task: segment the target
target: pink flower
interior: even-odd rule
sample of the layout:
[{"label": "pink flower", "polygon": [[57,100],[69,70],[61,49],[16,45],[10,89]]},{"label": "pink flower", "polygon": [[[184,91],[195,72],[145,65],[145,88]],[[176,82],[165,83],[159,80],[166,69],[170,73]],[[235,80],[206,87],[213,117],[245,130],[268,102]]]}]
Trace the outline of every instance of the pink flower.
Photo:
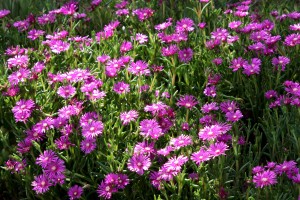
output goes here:
[{"label": "pink flower", "polygon": [[128,164],[128,169],[131,171],[135,172],[140,175],[143,175],[145,170],[148,170],[151,165],[151,162],[149,157],[142,154],[138,154],[140,155],[134,155],[129,159]]},{"label": "pink flower", "polygon": [[184,18],[176,22],[176,26],[175,29],[177,33],[182,32],[190,32],[194,30],[194,23],[192,19],[188,18]]},{"label": "pink flower", "polygon": [[139,9],[133,10],[132,14],[135,16],[136,15],[138,17],[139,21],[144,21],[149,18],[154,14],[154,10],[153,10],[150,8],[141,8]]},{"label": "pink flower", "polygon": [[124,94],[130,92],[130,85],[122,81],[121,82],[115,83],[113,89],[116,93],[120,94]]},{"label": "pink flower", "polygon": [[254,175],[253,179],[253,183],[255,183],[255,187],[258,188],[258,187],[262,188],[266,186],[275,184],[277,183],[277,179],[275,178],[277,178],[275,172],[268,170],[263,172],[262,172],[255,175]]},{"label": "pink flower", "polygon": [[58,88],[57,94],[62,97],[66,99],[67,99],[73,96],[76,92],[76,88],[71,85],[66,85],[68,86],[62,86]]},{"label": "pink flower", "polygon": [[187,48],[185,49],[179,50],[178,55],[180,63],[181,62],[187,63],[191,60],[193,56],[193,52],[191,48]]},{"label": "pink flower", "polygon": [[183,95],[185,96],[181,96],[176,105],[180,107],[185,107],[191,110],[194,106],[198,104],[198,102],[196,98],[194,96],[190,95]]},{"label": "pink flower", "polygon": [[213,158],[214,158],[221,155],[225,155],[225,151],[228,150],[228,145],[227,145],[223,142],[217,142],[215,143],[210,145],[208,151]]},{"label": "pink flower", "polygon": [[227,121],[235,122],[241,119],[243,116],[240,110],[236,110],[235,112],[227,112],[226,115]]},{"label": "pink flower", "polygon": [[121,119],[123,125],[127,125],[129,122],[134,121],[138,118],[138,112],[134,110],[129,110],[131,111],[121,113],[120,115],[120,119]]}]

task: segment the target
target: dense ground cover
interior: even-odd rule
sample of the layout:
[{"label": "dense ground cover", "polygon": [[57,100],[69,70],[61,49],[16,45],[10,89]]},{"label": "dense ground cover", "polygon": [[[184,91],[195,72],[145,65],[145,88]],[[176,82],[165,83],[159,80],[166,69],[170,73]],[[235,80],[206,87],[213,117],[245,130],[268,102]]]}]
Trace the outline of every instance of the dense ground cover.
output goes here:
[{"label": "dense ground cover", "polygon": [[0,106],[0,199],[205,199],[297,199],[300,194],[299,158],[300,154],[300,71],[299,65],[300,25],[300,5],[291,1],[228,1],[194,0],[126,1],[106,0],[80,1],[20,0],[0,2]]}]

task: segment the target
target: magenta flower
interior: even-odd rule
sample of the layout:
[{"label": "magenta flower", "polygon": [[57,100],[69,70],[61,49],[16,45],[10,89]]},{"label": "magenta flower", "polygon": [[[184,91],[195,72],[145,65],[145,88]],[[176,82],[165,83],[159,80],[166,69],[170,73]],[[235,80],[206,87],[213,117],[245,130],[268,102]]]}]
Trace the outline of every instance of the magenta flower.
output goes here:
[{"label": "magenta flower", "polygon": [[213,103],[207,103],[201,107],[201,111],[204,113],[210,113],[208,112],[219,110],[219,108],[216,102],[211,102]]},{"label": "magenta flower", "polygon": [[125,41],[121,44],[120,48],[120,52],[123,53],[127,52],[131,50],[132,50],[133,47],[131,42],[127,41]]},{"label": "magenta flower", "polygon": [[130,85],[122,81],[120,82],[115,83],[113,89],[116,93],[120,94],[124,94],[130,92]]},{"label": "magenta flower", "polygon": [[70,188],[69,187],[68,194],[69,198],[70,196],[70,200],[72,200],[79,199],[81,196],[83,192],[83,188],[81,186],[75,185],[73,186]]},{"label": "magenta flower", "polygon": [[180,63],[181,62],[187,63],[190,62],[193,56],[193,52],[191,48],[187,48],[185,49],[179,50],[178,55]]},{"label": "magenta flower", "polygon": [[204,90],[204,94],[207,96],[211,97],[215,97],[217,95],[216,91],[216,87],[214,85],[212,86],[207,86]]},{"label": "magenta flower", "polygon": [[90,153],[96,149],[96,139],[94,138],[85,138],[85,139],[81,141],[80,146],[80,148],[85,154],[89,154]]},{"label": "magenta flower", "polygon": [[38,158],[36,160],[36,164],[40,165],[42,168],[46,168],[48,164],[55,160],[59,159],[58,158],[55,152],[51,150],[46,150],[41,154],[40,154]]},{"label": "magenta flower", "polygon": [[44,35],[45,32],[46,31],[33,29],[29,31],[28,34],[27,38],[28,38],[34,41],[35,40],[41,36]]},{"label": "magenta flower", "polygon": [[131,171],[135,172],[140,175],[143,175],[145,170],[148,170],[151,165],[151,162],[149,157],[145,155],[141,154],[137,155],[134,155],[129,159],[128,164],[128,169]]},{"label": "magenta flower", "polygon": [[127,9],[119,9],[116,11],[116,15],[118,16],[129,15],[129,10]]},{"label": "magenta flower", "polygon": [[168,57],[166,56],[171,56],[177,53],[178,49],[177,45],[173,44],[175,45],[171,45],[168,47],[162,47],[162,50],[161,51],[163,56]]},{"label": "magenta flower", "polygon": [[170,26],[172,25],[172,21],[171,23],[172,19],[169,20],[160,24],[154,26],[155,30],[160,31],[162,31],[166,29]]},{"label": "magenta flower", "polygon": [[275,178],[277,178],[275,172],[268,170],[260,173],[256,173],[258,174],[254,175],[253,179],[253,183],[254,183],[256,188],[260,187],[261,188],[266,187],[264,186],[272,185],[277,183],[277,179]]},{"label": "magenta flower", "polygon": [[181,96],[176,105],[180,107],[185,107],[191,110],[194,106],[198,104],[198,102],[196,98],[194,96],[190,95],[183,95],[185,96]]},{"label": "magenta flower", "polygon": [[55,53],[58,54],[60,53],[68,50],[70,46],[70,44],[61,40],[52,40],[49,45],[51,50]]},{"label": "magenta flower", "polygon": [[197,152],[192,153],[191,158],[192,161],[199,165],[203,162],[207,161],[211,159],[211,155],[208,151],[203,148],[202,148]]},{"label": "magenta flower", "polygon": [[231,66],[230,64],[229,68],[233,69],[234,72],[243,67],[243,66],[248,62],[241,57],[237,57],[239,58],[233,59],[231,62]]},{"label": "magenta flower", "polygon": [[65,150],[69,148],[69,147],[73,145],[69,140],[69,139],[68,135],[63,135],[65,136],[61,136],[61,137],[56,139],[55,142],[56,147],[60,150]]},{"label": "magenta flower", "polygon": [[83,137],[88,138],[94,138],[102,134],[103,130],[104,127],[102,122],[100,121],[93,121],[91,122],[87,125],[83,127],[82,128],[82,133]]},{"label": "magenta flower", "polygon": [[168,107],[167,105],[162,102],[158,101],[160,102],[154,103],[155,104],[145,106],[144,111],[148,112],[152,112],[151,113],[153,116],[159,114],[160,112],[164,112]]},{"label": "magenta flower", "polygon": [[208,151],[213,158],[214,158],[221,155],[225,155],[225,151],[228,150],[228,145],[227,145],[223,142],[216,142],[218,143],[211,144],[209,147]]},{"label": "magenta flower", "polygon": [[192,19],[188,18],[184,18],[176,22],[176,24],[175,29],[177,33],[182,32],[190,32],[194,30],[194,23]]},{"label": "magenta flower", "polygon": [[58,88],[57,94],[62,97],[66,99],[70,98],[70,97],[74,96],[74,95],[76,92],[76,88],[71,85],[66,85],[68,86],[62,86]]},{"label": "magenta flower", "polygon": [[133,62],[131,63],[127,70],[132,74],[139,76],[142,75],[148,75],[150,74],[150,70],[148,69],[148,65],[145,61],[139,60],[135,62]]},{"label": "magenta flower", "polygon": [[246,64],[243,66],[244,70],[243,73],[249,76],[255,74],[259,74],[260,72],[261,60],[258,58],[254,58],[250,61],[252,61],[251,64]]},{"label": "magenta flower", "polygon": [[56,20],[56,15],[53,13],[48,13],[50,14],[45,14],[37,18],[38,24],[40,25],[44,25],[54,23]]},{"label": "magenta flower", "polygon": [[157,152],[156,151],[154,147],[154,142],[149,143],[146,141],[138,143],[137,143],[134,148],[134,155],[138,155],[141,154],[149,156],[150,158],[154,156],[153,155]]},{"label": "magenta flower", "polygon": [[35,106],[35,103],[31,100],[21,100],[16,103],[17,104],[13,107],[12,111],[14,114],[14,115],[16,122],[20,121],[25,123],[30,116]]},{"label": "magenta flower", "polygon": [[200,22],[198,25],[198,26],[200,29],[204,29],[206,27],[206,23],[204,22]]},{"label": "magenta flower", "polygon": [[202,129],[200,131],[198,134],[199,138],[205,141],[206,140],[210,140],[215,139],[219,136],[227,132],[229,130],[227,129],[222,126],[218,124],[217,124],[210,126],[206,126]]},{"label": "magenta flower", "polygon": [[97,61],[101,63],[106,63],[110,58],[110,56],[108,55],[103,54],[103,55],[97,57]]},{"label": "magenta flower", "polygon": [[228,36],[229,36],[228,30],[221,28],[217,28],[215,32],[214,30],[211,34],[211,38],[215,40],[218,40],[224,42],[226,41]]},{"label": "magenta flower", "polygon": [[235,122],[241,119],[243,116],[240,110],[236,110],[235,112],[227,112],[226,115],[227,121]]},{"label": "magenta flower", "polygon": [[295,168],[296,168],[297,163],[296,162],[292,160],[293,161],[285,161],[281,164],[276,165],[275,170],[276,173],[282,175],[282,173],[287,173],[287,174]]},{"label": "magenta flower", "polygon": [[121,120],[123,125],[127,125],[129,122],[134,121],[138,118],[138,112],[134,110],[131,110],[127,112],[123,112],[120,114],[120,118]]},{"label": "magenta flower", "polygon": [[296,34],[291,34],[286,37],[284,43],[286,46],[292,46],[292,47],[300,44],[300,34],[298,33]]},{"label": "magenta flower", "polygon": [[6,16],[10,14],[10,10],[9,10],[3,9],[5,10],[0,10],[0,19],[5,17]]},{"label": "magenta flower", "polygon": [[8,65],[8,68],[16,67],[20,67],[25,68],[27,67],[29,63],[29,59],[27,55],[16,55],[15,57],[11,58],[10,57],[7,61]]},{"label": "magenta flower", "polygon": [[70,1],[72,2],[67,3],[64,5],[59,9],[59,13],[65,15],[74,15],[77,9],[78,9],[77,5],[78,4],[73,2],[75,1]]},{"label": "magenta flower", "polygon": [[66,168],[64,164],[64,161],[62,159],[56,158],[57,159],[52,159],[52,161],[48,163],[44,169],[44,173],[51,179],[55,177],[59,174],[63,174],[65,172]]},{"label": "magenta flower", "polygon": [[138,33],[136,34],[134,39],[137,41],[138,41],[139,44],[143,44],[147,42],[148,40],[148,36],[140,33]]},{"label": "magenta flower", "polygon": [[153,139],[157,139],[164,134],[160,126],[156,120],[154,119],[150,119],[152,120],[145,119],[140,122],[140,135],[141,135],[147,138],[149,137]]},{"label": "magenta flower", "polygon": [[33,186],[33,190],[38,194],[41,194],[47,192],[52,185],[50,181],[46,175],[45,174],[41,174],[43,175],[35,176],[34,180],[31,185]]},{"label": "magenta flower", "polygon": [[110,199],[113,193],[117,192],[117,188],[114,188],[116,187],[112,184],[106,184],[103,180],[99,186],[98,185],[97,192],[99,197],[103,197],[105,199]]},{"label": "magenta flower", "polygon": [[233,21],[229,23],[228,27],[234,30],[238,28],[242,23],[241,21]]},{"label": "magenta flower", "polygon": [[168,156],[173,150],[174,152],[174,147],[172,146],[166,146],[166,147],[157,151],[157,154],[159,155]]},{"label": "magenta flower", "polygon": [[282,72],[283,70],[284,72],[286,65],[290,63],[290,59],[288,57],[280,56],[278,58],[274,57],[272,60],[272,64],[276,69],[277,71],[278,69],[278,67],[280,67],[279,70],[280,68]]},{"label": "magenta flower", "polygon": [[223,102],[220,104],[220,108],[223,113],[232,112],[233,112],[237,109],[238,109],[237,103],[233,101],[228,101],[230,100]]},{"label": "magenta flower", "polygon": [[144,21],[149,18],[154,14],[154,10],[153,10],[150,8],[138,8],[140,9],[133,10],[132,13],[133,15],[138,17],[139,21]]},{"label": "magenta flower", "polygon": [[192,144],[193,143],[192,138],[193,137],[185,135],[181,135],[176,138],[171,138],[170,143],[170,145],[174,146],[174,149],[177,150],[181,148]]}]

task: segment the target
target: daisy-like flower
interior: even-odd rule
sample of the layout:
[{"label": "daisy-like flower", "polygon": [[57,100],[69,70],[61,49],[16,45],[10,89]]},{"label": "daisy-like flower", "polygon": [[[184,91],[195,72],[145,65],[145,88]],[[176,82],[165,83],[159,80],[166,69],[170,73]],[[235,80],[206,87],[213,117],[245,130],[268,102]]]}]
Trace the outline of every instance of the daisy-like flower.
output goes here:
[{"label": "daisy-like flower", "polygon": [[216,92],[216,86],[212,85],[214,86],[208,86],[205,88],[203,93],[207,96],[212,97],[216,97],[217,93]]},{"label": "daisy-like flower", "polygon": [[151,112],[152,115],[155,115],[159,113],[160,112],[161,112],[165,111],[168,107],[167,105],[162,102],[158,101],[160,102],[154,103],[155,104],[145,106],[144,111],[149,112]]},{"label": "daisy-like flower", "polygon": [[228,145],[227,145],[223,142],[217,142],[215,143],[210,145],[208,151],[213,158],[214,158],[221,155],[225,155],[225,151],[228,150]]},{"label": "daisy-like flower", "polygon": [[113,89],[116,93],[120,94],[124,94],[130,92],[130,85],[122,81],[121,82],[115,83]]},{"label": "daisy-like flower", "polygon": [[65,136],[61,136],[61,137],[56,139],[55,142],[56,147],[60,150],[65,150],[69,148],[69,147],[73,145],[70,141],[68,135],[63,135]]},{"label": "daisy-like flower", "polygon": [[205,126],[203,129],[202,128],[198,134],[199,138],[203,140],[203,141],[216,139],[219,136],[227,132],[227,129],[223,130],[225,129],[220,125],[216,124],[216,125],[209,126]]},{"label": "daisy-like flower", "polygon": [[288,173],[294,169],[295,168],[296,168],[297,163],[294,161],[285,161],[281,164],[276,165],[275,170],[276,173],[282,175],[282,173]]},{"label": "daisy-like flower", "polygon": [[226,115],[227,121],[235,122],[241,119],[243,116],[240,110],[236,110],[235,112],[227,112]]},{"label": "daisy-like flower", "polygon": [[166,146],[166,147],[157,151],[157,154],[159,155],[168,156],[173,150],[174,152],[174,147],[172,146]]},{"label": "daisy-like flower", "polygon": [[35,103],[31,100],[21,100],[16,103],[16,107],[15,105],[12,110],[13,111],[16,122],[20,121],[25,123],[30,116],[35,106]]},{"label": "daisy-like flower", "polygon": [[183,49],[178,52],[178,57],[180,62],[182,62],[186,63],[190,62],[193,56],[193,52],[191,48],[185,48],[187,49]]},{"label": "daisy-like flower", "polygon": [[10,10],[4,9],[5,10],[0,10],[0,19],[5,17],[6,16],[10,14]]},{"label": "daisy-like flower", "polygon": [[192,144],[193,143],[192,138],[191,136],[184,135],[180,135],[180,136],[176,138],[172,138],[170,141],[170,145],[174,146],[174,149],[177,150],[181,148],[182,147],[184,147]]},{"label": "daisy-like flower", "polygon": [[198,102],[196,98],[194,96],[190,95],[183,95],[185,96],[181,96],[176,105],[180,107],[185,107],[191,110],[194,106],[198,104]]},{"label": "daisy-like flower", "polygon": [[60,53],[68,50],[70,46],[70,44],[61,40],[52,40],[49,45],[51,50],[55,53],[58,54]]},{"label": "daisy-like flower", "polygon": [[154,14],[154,10],[153,10],[150,8],[138,8],[140,9],[133,10],[132,13],[133,15],[138,17],[139,21],[142,21],[140,22],[144,21],[149,18]]},{"label": "daisy-like flower", "polygon": [[123,112],[120,114],[120,118],[121,120],[123,125],[127,125],[129,122],[134,121],[138,118],[138,112],[135,110],[131,110],[127,112]]},{"label": "daisy-like flower", "polygon": [[220,108],[223,113],[232,112],[233,112],[237,109],[238,109],[237,103],[233,101],[228,100],[228,101],[223,102],[220,104]]},{"label": "daisy-like flower", "polygon": [[213,103],[207,103],[201,107],[201,111],[204,113],[208,113],[214,110],[215,110],[215,111],[219,109],[219,108],[216,102],[211,102]]},{"label": "daisy-like flower", "polygon": [[161,53],[162,51],[162,56],[168,57],[166,56],[171,56],[177,53],[178,49],[177,45],[173,44],[175,45],[171,45],[168,47],[162,47]]},{"label": "daisy-like flower", "polygon": [[70,189],[69,187],[68,194],[68,195],[70,199],[71,200],[79,199],[81,196],[83,192],[83,188],[81,186],[76,185],[72,186]]},{"label": "daisy-like flower", "polygon": [[85,139],[81,141],[80,146],[80,148],[85,154],[89,154],[90,153],[96,149],[96,139],[94,138],[85,138]]},{"label": "daisy-like flower", "polygon": [[87,125],[83,127],[82,128],[82,133],[83,137],[88,138],[94,138],[102,134],[103,130],[104,127],[102,122],[100,121],[93,121],[91,122]]},{"label": "daisy-like flower", "polygon": [[64,161],[61,159],[57,158],[55,159],[54,159],[46,165],[45,170],[44,168],[44,173],[50,178],[52,178],[59,174],[63,174],[65,172],[66,168],[64,164]]},{"label": "daisy-like flower", "polygon": [[74,96],[74,95],[76,92],[76,88],[71,85],[66,85],[68,86],[60,86],[58,89],[57,94],[62,97],[66,99],[70,98],[70,97]]},{"label": "daisy-like flower", "polygon": [[138,76],[143,75],[148,75],[150,74],[150,70],[148,69],[148,65],[145,61],[139,60],[135,62],[133,62],[131,63],[127,70],[131,73]]},{"label": "daisy-like flower", "polygon": [[48,177],[44,174],[37,176],[35,176],[34,180],[31,185],[33,186],[33,189],[37,194],[41,194],[47,192],[52,185]]},{"label": "daisy-like flower", "polygon": [[8,65],[8,68],[16,67],[20,67],[25,68],[28,66],[29,62],[29,57],[26,55],[16,55],[15,57],[11,58],[10,57],[7,61]]},{"label": "daisy-like flower", "polygon": [[170,18],[169,20],[160,24],[158,24],[154,26],[155,30],[160,31],[162,31],[166,29],[170,26],[172,25],[172,19]]},{"label": "daisy-like flower", "polygon": [[120,52],[123,53],[130,51],[133,47],[131,42],[127,41],[125,41],[121,44],[120,48]]},{"label": "daisy-like flower", "polygon": [[203,162],[207,161],[211,159],[211,155],[208,151],[203,148],[202,148],[197,152],[192,153],[191,160],[195,162],[195,163],[199,165]]},{"label": "daisy-like flower", "polygon": [[150,137],[153,139],[157,139],[164,134],[158,122],[154,119],[149,119],[151,120],[145,119],[140,122],[140,135],[141,135],[147,138]]},{"label": "daisy-like flower", "polygon": [[136,34],[134,39],[137,41],[138,41],[139,44],[143,44],[147,42],[148,42],[148,36],[140,33],[138,33]]},{"label": "daisy-like flower", "polygon": [[266,186],[272,185],[277,183],[276,174],[275,172],[268,170],[260,173],[256,173],[258,174],[254,175],[253,180],[254,183],[256,188],[262,188]]},{"label": "daisy-like flower", "polygon": [[9,74],[8,81],[9,81],[11,85],[17,85],[21,82],[23,83],[29,78],[31,73],[30,70],[29,70],[25,68],[20,68],[19,70],[14,72],[10,75]]},{"label": "daisy-like flower", "polygon": [[238,28],[242,23],[241,21],[232,21],[234,22],[230,22],[228,26],[230,28],[234,30]]},{"label": "daisy-like flower", "polygon": [[54,23],[56,19],[56,15],[53,13],[48,13],[50,14],[45,14],[37,18],[38,24],[40,25],[44,25]]},{"label": "daisy-like flower", "polygon": [[176,22],[176,24],[175,29],[177,33],[182,32],[190,32],[194,30],[194,23],[192,19],[188,18],[184,18]]},{"label": "daisy-like flower", "polygon": [[119,9],[116,11],[116,15],[118,16],[129,15],[129,10],[127,9]]},{"label": "daisy-like flower", "polygon": [[110,58],[110,56],[108,55],[103,54],[103,55],[97,57],[97,61],[101,63],[106,63]]},{"label": "daisy-like flower", "polygon": [[300,23],[296,24],[294,24],[289,26],[289,29],[295,31],[300,31]]},{"label": "daisy-like flower", "polygon": [[134,148],[134,155],[143,154],[149,156],[151,159],[151,155],[152,157],[156,152],[155,148],[154,147],[154,142],[149,143],[146,141],[138,143],[137,143]]},{"label": "daisy-like flower", "polygon": [[284,71],[286,66],[286,65],[290,63],[290,59],[288,57],[280,56],[278,58],[274,57],[272,60],[272,64],[276,69],[277,71],[279,66],[281,67],[281,71]]},{"label": "daisy-like flower", "polygon": [[105,199],[109,199],[111,198],[113,193],[117,192],[117,188],[112,184],[106,184],[105,181],[102,181],[100,185],[98,186],[97,191],[99,197],[103,197]]},{"label": "daisy-like flower", "polygon": [[39,37],[43,35],[44,35],[45,32],[46,31],[33,29],[29,31],[28,34],[27,38],[28,38],[34,41],[35,40]]},{"label": "daisy-like flower", "polygon": [[129,159],[128,164],[128,169],[131,171],[135,172],[140,175],[143,175],[145,170],[148,170],[151,165],[151,162],[149,157],[145,155],[141,154],[137,155],[134,155]]},{"label": "daisy-like flower", "polygon": [[261,60],[258,58],[254,58],[250,61],[252,61],[251,64],[246,64],[243,66],[244,70],[243,73],[249,76],[255,74],[259,74],[260,72]]},{"label": "daisy-like flower", "polygon": [[231,62],[231,66],[230,64],[229,68],[233,69],[234,72],[243,67],[243,66],[248,62],[241,57],[237,57],[239,58],[233,59]]}]

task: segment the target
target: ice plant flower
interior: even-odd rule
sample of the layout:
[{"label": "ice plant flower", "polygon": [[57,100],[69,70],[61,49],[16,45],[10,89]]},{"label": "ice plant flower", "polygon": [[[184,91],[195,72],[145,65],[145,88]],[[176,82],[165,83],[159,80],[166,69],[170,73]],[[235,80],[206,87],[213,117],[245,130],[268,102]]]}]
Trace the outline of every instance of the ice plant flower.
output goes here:
[{"label": "ice plant flower", "polygon": [[191,110],[194,106],[198,104],[198,102],[196,98],[194,96],[190,95],[183,95],[185,96],[181,96],[176,105],[180,107],[185,107]]},{"label": "ice plant flower", "polygon": [[217,142],[215,143],[210,145],[208,151],[213,158],[214,158],[221,155],[225,155],[225,151],[228,150],[228,145],[227,145],[223,142]]},{"label": "ice plant flower", "polygon": [[85,138],[85,139],[81,141],[80,146],[80,148],[85,154],[89,154],[90,153],[96,149],[96,139],[94,138]]},{"label": "ice plant flower", "polygon": [[226,115],[227,121],[235,122],[241,119],[243,116],[240,110],[236,110],[235,112],[227,112]]},{"label": "ice plant flower", "polygon": [[103,130],[104,127],[102,122],[100,121],[93,121],[91,122],[87,125],[83,127],[82,128],[82,133],[83,137],[88,138],[94,138],[102,134]]},{"label": "ice plant flower", "polygon": [[151,165],[151,162],[149,157],[145,155],[141,154],[137,155],[134,155],[129,159],[128,164],[128,169],[131,171],[135,172],[140,175],[143,175],[145,170],[148,170]]},{"label": "ice plant flower", "polygon": [[123,112],[120,114],[120,118],[121,120],[123,125],[126,125],[130,123],[128,122],[135,121],[138,117],[138,112],[135,110],[131,110],[127,112]]},{"label": "ice plant flower", "polygon": [[16,122],[20,121],[25,123],[30,116],[32,112],[35,107],[35,105],[34,101],[30,99],[28,100],[21,100],[23,99],[19,100],[13,108],[12,111],[14,114],[14,115]]},{"label": "ice plant flower", "polygon": [[83,192],[83,188],[81,186],[75,185],[71,187],[70,187],[68,191],[68,195],[70,199],[71,200],[79,199],[81,196]]},{"label": "ice plant flower", "polygon": [[10,14],[10,10],[4,9],[5,10],[0,10],[0,19],[5,17],[6,16]]},{"label": "ice plant flower", "polygon": [[175,150],[177,150],[181,148],[192,144],[193,143],[192,138],[193,137],[185,135],[181,135],[176,138],[172,138],[170,141],[170,145],[172,145],[173,146]]},{"label": "ice plant flower", "polygon": [[202,147],[199,151],[192,153],[191,158],[192,161],[199,165],[202,163],[211,159],[211,155],[208,151],[203,148]]},{"label": "ice plant flower", "polygon": [[140,122],[140,135],[141,135],[147,138],[149,137],[153,139],[157,139],[164,134],[158,122],[154,119],[149,119],[151,120],[145,119]]},{"label": "ice plant flower", "polygon": [[137,16],[139,20],[139,21],[143,22],[144,21],[152,16],[153,16],[154,12],[155,11],[150,8],[140,8],[132,11],[133,16]]},{"label": "ice plant flower", "polygon": [[33,190],[38,194],[41,194],[47,192],[52,184],[49,179],[45,174],[42,174],[38,176],[35,176],[34,180],[31,185],[33,186]]},{"label": "ice plant flower", "polygon": [[62,86],[58,88],[57,94],[62,97],[66,99],[70,98],[70,97],[74,96],[74,95],[76,92],[76,88],[71,85],[66,85],[68,86]]},{"label": "ice plant flower", "polygon": [[253,179],[253,183],[254,183],[256,188],[262,188],[266,186],[272,185],[277,183],[276,174],[275,172],[268,170],[266,171],[265,171],[258,173],[255,175],[254,175]]},{"label": "ice plant flower", "polygon": [[193,56],[193,52],[191,48],[187,48],[185,49],[179,50],[178,55],[180,63],[181,62],[187,63],[190,62]]},{"label": "ice plant flower", "polygon": [[127,70],[132,74],[139,76],[144,75],[149,75],[150,73],[150,69],[149,71],[148,65],[145,61],[139,60],[135,62],[133,62],[131,63]]},{"label": "ice plant flower", "polygon": [[175,29],[177,33],[184,32],[190,32],[194,30],[194,23],[192,19],[188,18],[184,18],[176,22],[176,26]]},{"label": "ice plant flower", "polygon": [[122,81],[121,82],[115,83],[113,89],[116,93],[120,94],[124,94],[130,92],[130,85]]}]

